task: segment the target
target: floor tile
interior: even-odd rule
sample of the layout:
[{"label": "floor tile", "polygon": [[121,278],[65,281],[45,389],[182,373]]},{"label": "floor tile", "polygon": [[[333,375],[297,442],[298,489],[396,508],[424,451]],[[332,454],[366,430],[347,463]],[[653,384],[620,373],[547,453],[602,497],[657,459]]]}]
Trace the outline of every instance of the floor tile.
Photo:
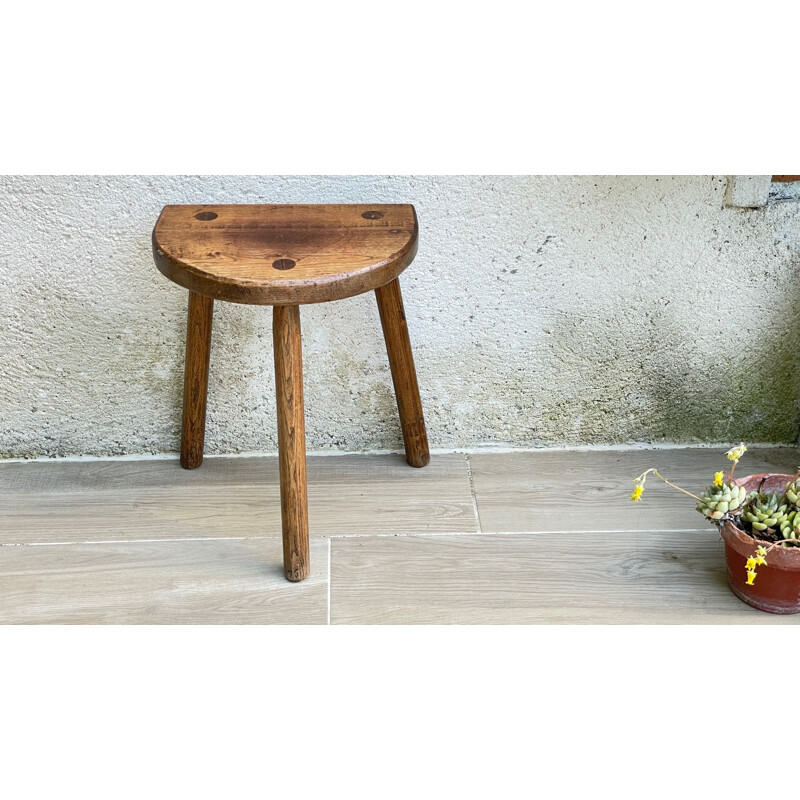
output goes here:
[{"label": "floor tile", "polygon": [[[630,502],[629,496],[634,486],[632,479],[651,467],[657,467],[663,476],[688,491],[698,494],[713,481],[715,471],[726,469],[730,466],[722,450],[701,448],[686,449],[477,453],[469,456],[473,483],[482,532],[614,530],[708,530],[708,524],[696,510],[694,501],[651,476],[647,480],[645,494],[638,503]],[[750,449],[736,469],[742,475],[768,471],[795,473],[800,460],[797,448]]]},{"label": "floor tile", "polygon": [[328,540],[311,539],[311,576],[300,583],[291,583],[284,578],[280,539],[238,539],[69,545],[25,545],[0,547],[0,624],[327,624]]},{"label": "floor tile", "polygon": [[[281,536],[279,484],[277,457],[207,458],[199,470],[183,471],[176,460],[0,463],[0,544],[16,543],[120,541],[208,537]],[[420,470],[409,467],[401,455],[316,456],[308,459],[309,522],[312,536],[365,533],[418,531],[440,533],[478,529],[465,458],[462,454],[433,455],[430,465]]]},{"label": "floor tile", "polygon": [[331,624],[800,624],[800,615],[782,616],[760,612],[739,601],[727,586],[723,545],[716,530],[701,532],[637,532],[597,534],[503,534],[427,537],[375,537],[332,540],[331,569]]}]

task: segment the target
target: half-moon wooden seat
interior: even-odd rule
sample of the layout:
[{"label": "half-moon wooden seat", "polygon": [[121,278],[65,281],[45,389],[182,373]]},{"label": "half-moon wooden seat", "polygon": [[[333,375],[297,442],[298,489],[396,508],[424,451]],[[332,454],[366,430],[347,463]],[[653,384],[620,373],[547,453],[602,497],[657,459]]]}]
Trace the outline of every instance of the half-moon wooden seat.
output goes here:
[{"label": "half-moon wooden seat", "polygon": [[378,288],[397,277],[413,260],[417,247],[418,227],[413,205],[171,205],[164,208],[152,234],[156,264],[164,275],[193,292],[216,299],[250,304],[293,305],[337,300]]},{"label": "half-moon wooden seat", "polygon": [[335,300],[375,290],[396,395],[407,461],[411,466],[422,467],[430,461],[427,436],[398,277],[416,255],[418,228],[413,205],[171,205],[164,207],[152,235],[154,260],[162,273],[189,291],[180,465],[190,470],[202,465],[214,300],[273,306],[273,333],[278,429],[282,529],[285,575],[294,582],[309,575],[309,556],[300,305]]}]

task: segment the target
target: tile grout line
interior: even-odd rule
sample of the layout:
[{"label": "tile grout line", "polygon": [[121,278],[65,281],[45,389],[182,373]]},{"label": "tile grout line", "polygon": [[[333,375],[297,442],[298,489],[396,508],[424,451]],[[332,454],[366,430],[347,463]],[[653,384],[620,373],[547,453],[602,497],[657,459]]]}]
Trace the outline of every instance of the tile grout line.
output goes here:
[{"label": "tile grout line", "polygon": [[469,453],[465,453],[465,463],[471,495],[472,503],[476,524],[478,534],[482,533],[482,531],[478,509],[477,500],[474,485],[473,475],[472,473]]},{"label": "tile grout line", "polygon": [[[692,532],[701,533],[709,531],[711,527],[700,527],[694,528],[685,527],[672,529],[624,528],[592,529],[587,528],[558,530],[554,529],[534,530],[454,531],[409,531],[385,533],[330,534],[313,537],[317,539],[327,539],[330,543],[334,539],[426,537],[456,537],[481,535],[488,536],[505,536],[556,535],[580,533],[585,534],[632,533],[683,533]],[[246,536],[242,537],[225,536],[221,537],[187,537],[148,539],[128,539],[30,542],[0,542],[0,547],[39,547],[62,546],[93,545],[141,544],[151,543],[161,544],[210,541],[209,542],[272,540],[281,538],[274,536]]]},{"label": "tile grout line", "polygon": [[327,625],[331,626],[331,569],[332,547],[332,537],[328,537],[328,570],[327,593]]},{"label": "tile grout line", "polygon": [[528,529],[514,530],[471,531],[413,531],[386,533],[331,534],[323,538],[331,539],[382,538],[427,537],[453,537],[474,536],[478,533],[483,536],[536,535],[600,534],[619,533],[633,534],[638,533],[700,533],[714,531],[712,526],[705,527],[686,527],[670,529],[660,528],[615,528],[595,529],[583,528],[532,530]]},{"label": "tile grout line", "polygon": [[232,536],[212,537],[179,537],[140,539],[133,538],[102,540],[49,541],[27,542],[0,542],[0,547],[22,547],[88,545],[114,545],[118,544],[171,543],[214,541],[231,541],[264,540],[281,539],[277,536]]}]

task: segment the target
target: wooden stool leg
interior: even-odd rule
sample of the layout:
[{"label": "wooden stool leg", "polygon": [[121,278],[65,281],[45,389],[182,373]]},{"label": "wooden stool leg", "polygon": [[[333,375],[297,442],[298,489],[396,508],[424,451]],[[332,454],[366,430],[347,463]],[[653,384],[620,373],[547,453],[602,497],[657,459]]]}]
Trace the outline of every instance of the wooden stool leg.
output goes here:
[{"label": "wooden stool leg", "polygon": [[422,467],[429,463],[430,458],[426,430],[412,352],[408,332],[400,287],[398,278],[375,290],[394,386],[403,435],[407,461],[411,466]]},{"label": "wooden stool leg", "polygon": [[187,469],[193,469],[202,465],[203,455],[206,409],[210,354],[213,307],[213,299],[190,292],[189,297],[185,365],[184,396],[180,464]]},{"label": "wooden stool leg", "polygon": [[282,527],[285,576],[291,581],[300,581],[309,575],[309,555],[304,414],[301,333],[299,307],[295,306],[273,306],[273,332],[276,388]]}]

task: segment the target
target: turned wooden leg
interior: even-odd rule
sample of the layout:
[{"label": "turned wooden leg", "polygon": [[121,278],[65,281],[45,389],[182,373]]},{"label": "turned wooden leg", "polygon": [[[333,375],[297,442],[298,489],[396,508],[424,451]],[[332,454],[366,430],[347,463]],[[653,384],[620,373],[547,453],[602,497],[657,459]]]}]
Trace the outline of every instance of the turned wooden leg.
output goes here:
[{"label": "turned wooden leg", "polygon": [[184,396],[180,464],[187,469],[193,469],[202,465],[203,455],[206,409],[210,354],[213,307],[213,299],[190,292],[189,298],[185,364]]},{"label": "turned wooden leg", "polygon": [[309,555],[304,412],[303,393],[301,333],[299,306],[275,306],[273,310],[273,332],[276,388],[282,526],[285,576],[291,581],[300,581],[309,575]]},{"label": "turned wooden leg", "polygon": [[430,458],[426,431],[413,358],[404,311],[400,287],[398,278],[375,290],[395,391],[407,460],[410,465],[416,467],[423,467],[429,462]]}]

